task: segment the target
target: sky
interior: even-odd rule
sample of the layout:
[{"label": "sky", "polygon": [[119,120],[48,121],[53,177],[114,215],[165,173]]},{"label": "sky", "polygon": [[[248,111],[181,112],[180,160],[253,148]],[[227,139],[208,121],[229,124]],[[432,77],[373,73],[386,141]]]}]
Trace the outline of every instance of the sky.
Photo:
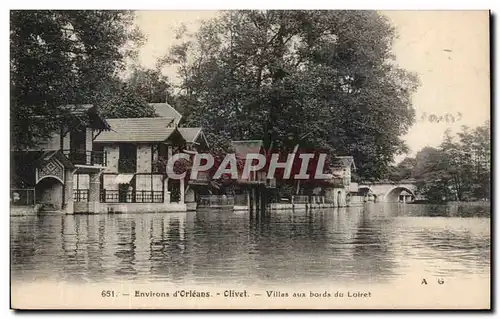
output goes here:
[{"label": "sky", "polygon": [[[438,146],[446,130],[459,131],[462,125],[473,127],[481,125],[490,118],[489,24],[489,13],[485,11],[380,11],[388,17],[398,32],[398,36],[393,45],[393,52],[400,67],[416,73],[420,79],[421,85],[413,97],[413,106],[416,111],[416,122],[403,138],[409,144],[411,157],[424,146]],[[164,55],[175,42],[175,30],[185,23],[189,31],[196,31],[201,20],[216,17],[217,11],[137,11],[136,16],[136,23],[148,39],[140,51],[139,60],[144,67],[153,68],[158,57]],[[432,114],[439,116],[452,115],[457,119],[454,123],[443,121],[439,123],[429,121],[428,116]],[[175,77],[175,70],[164,71],[170,77]],[[396,157],[397,162],[405,156]]]}]

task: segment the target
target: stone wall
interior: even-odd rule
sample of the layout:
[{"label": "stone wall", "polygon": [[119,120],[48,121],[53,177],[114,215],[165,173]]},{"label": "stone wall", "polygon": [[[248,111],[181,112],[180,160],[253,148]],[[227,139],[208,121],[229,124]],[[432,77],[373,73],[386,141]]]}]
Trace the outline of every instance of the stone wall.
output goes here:
[{"label": "stone wall", "polygon": [[187,204],[173,203],[166,204],[164,203],[104,203],[100,203],[100,213],[151,213],[174,212],[183,212],[187,211]]},{"label": "stone wall", "polygon": [[151,171],[152,148],[150,144],[140,144],[138,145],[137,146],[137,173],[150,173]]},{"label": "stone wall", "polygon": [[109,146],[104,146],[104,150],[106,153],[107,160],[107,164],[106,168],[104,172],[115,173],[119,172],[118,171],[119,153],[119,146],[117,145],[107,145]]},{"label": "stone wall", "polygon": [[37,215],[40,208],[40,207],[39,203],[35,205],[27,206],[11,206],[10,209],[10,216],[35,216]]},{"label": "stone wall", "polygon": [[343,207],[347,206],[346,197],[346,189],[342,188],[327,188],[325,191],[325,202],[329,203],[333,203],[335,207]]}]

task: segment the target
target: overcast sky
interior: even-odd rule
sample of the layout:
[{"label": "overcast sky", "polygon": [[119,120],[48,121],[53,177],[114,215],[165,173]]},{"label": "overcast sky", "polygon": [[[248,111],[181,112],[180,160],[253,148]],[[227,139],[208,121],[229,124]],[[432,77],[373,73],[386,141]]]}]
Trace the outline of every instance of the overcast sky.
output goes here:
[{"label": "overcast sky", "polygon": [[[487,11],[387,11],[381,12],[389,17],[398,31],[399,37],[394,44],[393,49],[397,61],[402,68],[418,73],[422,84],[412,100],[416,111],[416,122],[404,138],[410,147],[412,156],[425,145],[438,146],[446,129],[451,128],[455,131],[459,130],[461,125],[476,126],[480,125],[490,118],[489,84],[489,17]],[[148,39],[140,53],[140,63],[146,67],[153,68],[158,57],[166,53],[175,40],[175,30],[183,23],[192,31],[198,29],[200,20],[215,17],[218,12],[212,11],[138,11],[137,16],[137,23]],[[422,116],[433,114],[440,116],[450,113],[461,120],[454,123],[432,123],[427,120],[422,120]],[[167,76],[175,77],[175,71],[167,70]]]}]

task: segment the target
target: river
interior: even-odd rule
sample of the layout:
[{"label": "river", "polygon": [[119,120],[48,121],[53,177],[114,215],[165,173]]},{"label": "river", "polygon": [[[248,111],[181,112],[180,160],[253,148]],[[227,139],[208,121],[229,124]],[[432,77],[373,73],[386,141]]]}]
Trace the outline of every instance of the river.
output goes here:
[{"label": "river", "polygon": [[173,284],[211,284],[223,282],[239,284],[300,283],[320,283],[324,281],[344,283],[389,283],[409,274],[447,278],[467,278],[471,276],[490,279],[490,215],[488,207],[452,210],[447,206],[435,206],[415,204],[368,204],[358,207],[311,211],[290,211],[272,212],[261,218],[252,217],[246,212],[216,211],[177,213],[95,215],[53,215],[10,218],[11,257],[11,278],[15,281],[31,282],[35,280],[45,280],[70,283],[131,281],[162,282]]}]

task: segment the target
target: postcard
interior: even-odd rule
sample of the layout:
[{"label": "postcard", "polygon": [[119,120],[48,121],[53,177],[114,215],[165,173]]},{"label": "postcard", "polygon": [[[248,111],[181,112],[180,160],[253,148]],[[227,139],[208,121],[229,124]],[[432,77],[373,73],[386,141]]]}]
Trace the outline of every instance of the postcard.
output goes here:
[{"label": "postcard", "polygon": [[229,11],[198,11],[14,10],[10,12],[10,110],[11,114],[10,231],[11,309],[57,309],[467,309],[486,310],[491,308],[491,216],[490,13],[486,11],[233,10]]}]

